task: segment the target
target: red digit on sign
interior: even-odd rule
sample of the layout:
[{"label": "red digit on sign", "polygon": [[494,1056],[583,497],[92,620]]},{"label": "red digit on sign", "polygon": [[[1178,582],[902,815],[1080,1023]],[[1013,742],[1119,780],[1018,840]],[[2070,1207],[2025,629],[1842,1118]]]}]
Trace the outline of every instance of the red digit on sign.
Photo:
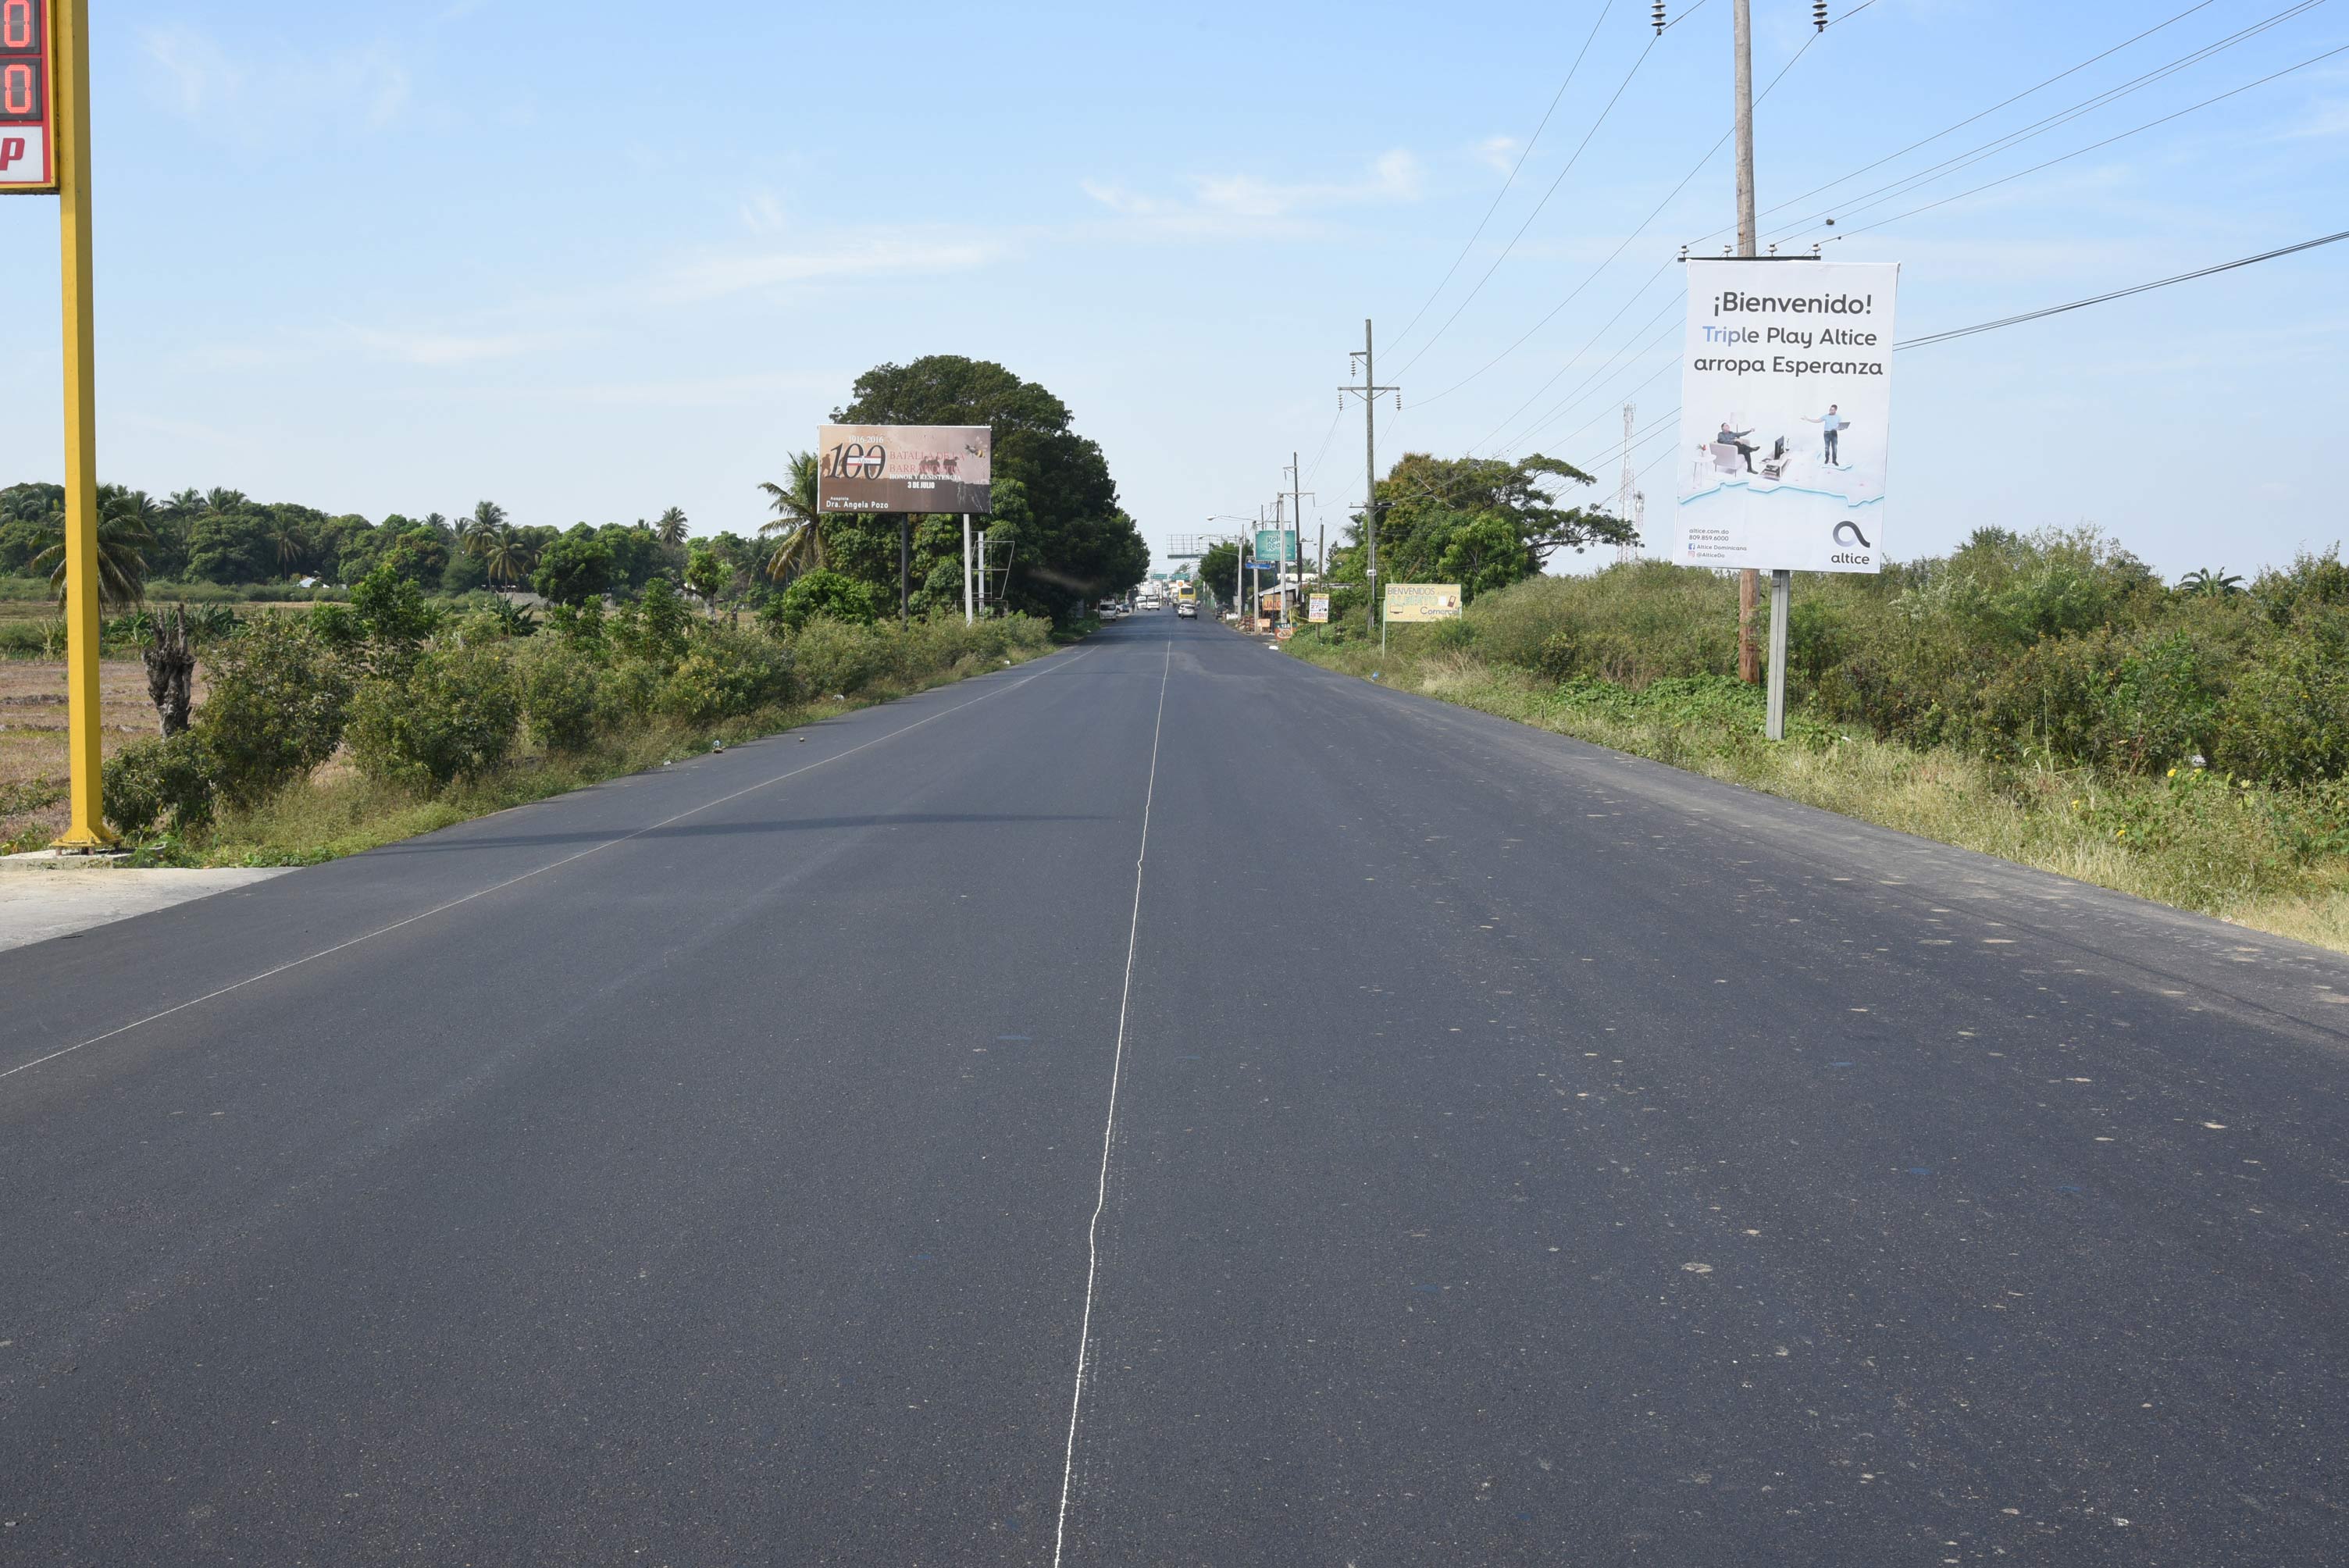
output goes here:
[{"label": "red digit on sign", "polygon": [[30,116],[33,111],[33,81],[31,66],[16,62],[0,70],[0,113],[15,116]]},{"label": "red digit on sign", "polygon": [[31,0],[5,0],[5,4],[0,4],[0,46],[14,50],[31,50],[34,46]]}]

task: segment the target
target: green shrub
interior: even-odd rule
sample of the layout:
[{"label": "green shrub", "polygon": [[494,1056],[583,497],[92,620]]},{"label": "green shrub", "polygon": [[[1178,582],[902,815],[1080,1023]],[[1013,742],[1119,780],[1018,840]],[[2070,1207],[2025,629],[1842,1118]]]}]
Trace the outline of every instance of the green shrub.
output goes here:
[{"label": "green shrub", "polygon": [[428,648],[403,677],[376,676],[363,684],[352,703],[349,732],[359,766],[369,775],[420,792],[440,790],[460,778],[475,777],[502,763],[512,749],[522,714],[521,685],[505,642],[440,645]]},{"label": "green shrub", "polygon": [[212,756],[220,793],[231,805],[252,806],[307,774],[332,755],[342,739],[352,696],[354,679],[347,662],[313,633],[305,619],[271,615],[245,623],[237,635],[219,645],[204,662],[208,693],[193,721]]},{"label": "green shrub", "polygon": [[218,790],[214,759],[202,734],[191,728],[171,737],[135,742],[104,762],[102,790],[106,818],[127,838],[137,841],[165,824],[181,832],[203,827],[212,820]]},{"label": "green shrub", "polygon": [[803,686],[812,696],[855,693],[892,669],[891,651],[874,627],[820,616],[806,623],[789,641]]},{"label": "green shrub", "polygon": [[607,687],[601,663],[557,638],[536,638],[515,654],[515,665],[529,735],[534,743],[548,751],[569,752],[587,749],[616,718],[616,700]]},{"label": "green shrub", "polygon": [[761,610],[761,615],[772,628],[796,633],[816,619],[826,618],[837,622],[868,625],[878,620],[883,606],[880,593],[872,584],[831,570],[820,569],[799,575]]},{"label": "green shrub", "polygon": [[691,647],[668,677],[658,703],[663,711],[689,724],[698,725],[748,714],[760,707],[786,700],[792,691],[792,652],[767,637],[713,624],[699,628]]},{"label": "green shrub", "polygon": [[667,577],[655,577],[647,582],[639,601],[623,606],[611,620],[608,637],[622,653],[670,670],[685,656],[693,615]]}]

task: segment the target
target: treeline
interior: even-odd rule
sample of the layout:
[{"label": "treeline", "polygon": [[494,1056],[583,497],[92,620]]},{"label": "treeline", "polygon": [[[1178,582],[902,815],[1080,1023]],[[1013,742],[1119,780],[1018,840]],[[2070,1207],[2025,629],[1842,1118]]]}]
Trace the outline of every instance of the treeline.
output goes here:
[{"label": "treeline", "polygon": [[[348,587],[382,573],[431,596],[456,596],[485,589],[529,589],[559,604],[636,597],[657,577],[714,606],[762,610],[772,598],[795,593],[793,615],[869,621],[898,608],[900,518],[884,515],[818,516],[813,454],[792,458],[784,479],[761,485],[763,521],[697,538],[678,508],[652,520],[562,528],[518,523],[490,500],[458,516],[391,514],[378,521],[290,502],[261,502],[234,489],[185,490],[162,498],[117,486],[100,488],[100,587],[109,603],[135,604],[152,583],[240,586],[312,580]],[[1048,390],[989,362],[936,355],[866,372],[833,418],[847,423],[990,425],[994,439],[993,514],[988,520],[991,598],[998,606],[1071,622],[1092,598],[1127,589],[1145,575],[1149,551],[1124,511],[1100,446],[1073,431],[1071,411]],[[0,490],[0,576],[57,575],[62,557],[63,488],[30,482]],[[910,518],[910,606],[915,616],[961,606],[961,524],[955,517]]]}]

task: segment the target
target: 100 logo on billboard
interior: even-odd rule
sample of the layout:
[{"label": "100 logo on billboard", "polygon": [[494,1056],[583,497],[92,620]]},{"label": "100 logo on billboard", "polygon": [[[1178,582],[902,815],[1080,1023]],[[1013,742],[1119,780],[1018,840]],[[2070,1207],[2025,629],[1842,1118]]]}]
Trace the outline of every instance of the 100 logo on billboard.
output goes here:
[{"label": "100 logo on billboard", "polygon": [[822,474],[823,478],[872,480],[881,478],[885,469],[887,454],[883,444],[851,441],[834,446],[824,454]]}]

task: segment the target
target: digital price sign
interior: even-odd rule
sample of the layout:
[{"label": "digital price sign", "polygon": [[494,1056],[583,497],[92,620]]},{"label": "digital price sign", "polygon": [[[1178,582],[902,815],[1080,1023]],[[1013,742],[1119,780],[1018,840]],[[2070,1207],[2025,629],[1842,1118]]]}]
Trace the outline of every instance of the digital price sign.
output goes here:
[{"label": "digital price sign", "polygon": [[53,123],[51,0],[0,0],[0,193],[42,193],[57,191]]}]

